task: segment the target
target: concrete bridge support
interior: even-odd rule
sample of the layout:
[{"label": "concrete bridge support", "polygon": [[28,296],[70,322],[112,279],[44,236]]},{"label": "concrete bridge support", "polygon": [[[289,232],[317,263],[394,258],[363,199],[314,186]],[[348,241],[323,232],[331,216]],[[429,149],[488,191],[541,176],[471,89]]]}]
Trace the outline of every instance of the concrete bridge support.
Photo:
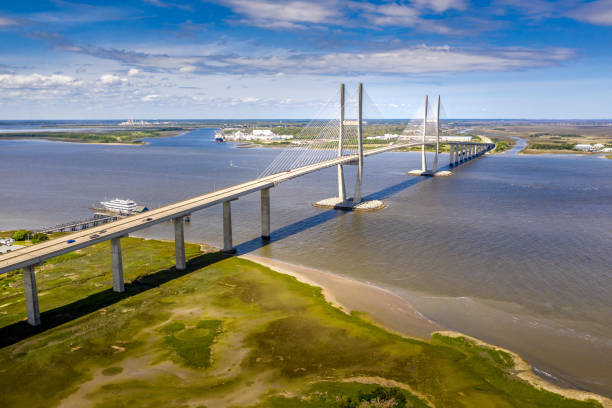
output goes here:
[{"label": "concrete bridge support", "polygon": [[[344,130],[344,116],[345,94],[345,88],[344,84],[340,84],[340,115],[339,132],[338,153],[338,157],[343,156]],[[345,202],[347,197],[346,196],[345,180],[344,179],[343,165],[337,165],[338,177],[338,198],[341,203]]]},{"label": "concrete bridge support", "polygon": [[449,147],[449,167],[453,167],[454,165],[454,157],[455,145],[451,144]]},{"label": "concrete bridge support", "polygon": [[261,215],[262,231],[261,235],[264,240],[270,240],[270,188],[266,188],[261,190]]},{"label": "concrete bridge support", "polygon": [[186,257],[185,253],[184,232],[184,217],[178,217],[173,219],[174,228],[175,236],[175,258],[176,264],[175,266],[176,270],[182,270],[186,269]]},{"label": "concrete bridge support", "polygon": [[30,325],[35,326],[40,325],[41,322],[40,317],[36,281],[35,277],[34,266],[30,265],[23,268],[24,283],[27,315],[27,320]]},{"label": "concrete bridge support", "polygon": [[359,204],[361,202],[362,194],[363,168],[363,163],[364,159],[363,152],[362,125],[362,111],[363,91],[363,87],[362,83],[359,83],[358,88],[358,119],[357,117],[358,125],[357,133],[358,151],[358,161],[357,178],[355,187],[355,191],[353,199],[353,205]]},{"label": "concrete bridge support", "polygon": [[232,232],[231,209],[231,201],[234,200],[223,201],[223,224],[224,240],[224,244],[222,252],[232,254],[236,252],[232,242]]},{"label": "concrete bridge support", "polygon": [[422,165],[421,171],[424,173],[427,172],[426,149],[425,145],[426,141],[426,128],[427,124],[428,104],[428,97],[426,94],[425,98],[424,111],[424,118],[422,138],[422,147],[421,151]]},{"label": "concrete bridge support", "polygon": [[435,174],[438,168],[438,161],[440,142],[440,95],[438,95],[437,100],[436,124],[436,148],[432,170],[432,173]]},{"label": "concrete bridge support", "polygon": [[111,238],[111,256],[113,284],[113,291],[118,292],[125,292],[124,284],[124,280],[122,260],[121,241],[121,237]]}]

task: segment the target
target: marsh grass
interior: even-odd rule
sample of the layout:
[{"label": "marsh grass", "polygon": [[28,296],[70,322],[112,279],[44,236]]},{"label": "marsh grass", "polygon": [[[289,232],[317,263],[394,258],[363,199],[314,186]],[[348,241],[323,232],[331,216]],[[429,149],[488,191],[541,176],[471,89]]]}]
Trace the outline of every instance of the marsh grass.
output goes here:
[{"label": "marsh grass", "polygon": [[[55,258],[37,269],[43,325],[35,330],[24,323],[23,282],[20,274],[0,278],[2,312],[0,324],[0,407],[57,406],[64,398],[76,398],[79,406],[114,407],[185,406],[328,407],[351,408],[369,400],[368,395],[396,397],[410,407],[433,405],[440,407],[599,407],[599,403],[575,401],[533,387],[514,376],[508,353],[474,344],[468,340],[435,335],[430,341],[401,337],[371,323],[359,313],[347,314],[327,303],[319,289],[246,260],[224,256],[217,252],[201,253],[197,245],[187,245],[188,270],[176,271],[173,267],[173,243],[129,238],[122,240],[127,291],[121,295],[111,291],[109,245],[101,244],[84,249],[78,257]],[[355,378],[369,379],[370,383],[343,381]],[[88,391],[85,395],[74,394],[85,384]],[[383,380],[397,385],[377,384]]]}]

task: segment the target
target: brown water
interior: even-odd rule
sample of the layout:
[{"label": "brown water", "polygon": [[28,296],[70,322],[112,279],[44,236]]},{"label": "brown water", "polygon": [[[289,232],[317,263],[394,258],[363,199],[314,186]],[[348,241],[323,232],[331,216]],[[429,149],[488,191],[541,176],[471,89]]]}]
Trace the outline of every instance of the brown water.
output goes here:
[{"label": "brown water", "polygon": [[[451,178],[422,179],[405,175],[406,171],[420,166],[418,153],[389,153],[366,159],[364,189],[369,198],[384,200],[389,207],[376,213],[347,213],[313,208],[312,202],[335,194],[335,169],[328,169],[281,185],[272,191],[272,242],[263,248],[259,237],[259,206],[257,194],[233,202],[234,241],[240,252],[250,252],[345,275],[391,289],[409,298],[422,313],[447,326],[519,352],[539,370],[567,383],[612,396],[612,177],[612,160],[572,156],[488,156],[463,165]],[[211,129],[203,129],[173,139],[156,139],[148,146],[102,146],[32,141],[0,141],[0,170],[4,175],[0,190],[0,229],[23,227],[34,228],[89,216],[91,203],[110,198],[130,198],[152,208],[253,178],[279,153],[277,149],[237,149],[228,144],[213,144]],[[186,239],[222,245],[221,207],[195,213],[186,229]],[[143,236],[172,238],[171,224],[162,224],[141,232]]]}]

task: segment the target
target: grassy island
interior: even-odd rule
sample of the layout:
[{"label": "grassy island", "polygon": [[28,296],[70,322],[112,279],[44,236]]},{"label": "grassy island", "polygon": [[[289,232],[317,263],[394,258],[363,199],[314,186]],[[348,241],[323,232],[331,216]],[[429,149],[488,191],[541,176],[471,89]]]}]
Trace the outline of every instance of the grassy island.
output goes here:
[{"label": "grassy island", "polygon": [[347,314],[326,301],[320,289],[247,260],[222,255],[215,250],[192,244],[185,245],[189,262],[186,272],[173,269],[173,243],[131,238],[123,239],[126,293],[112,293],[108,242],[49,260],[36,269],[43,325],[34,329],[24,322],[23,282],[19,272],[0,277],[0,404],[3,408],[52,406],[97,407],[248,407],[259,408],[292,407],[299,408],[408,407],[601,407],[595,400],[577,401],[534,387],[515,376],[515,361],[509,353],[460,337],[435,334],[430,340],[402,337],[375,325],[362,313]]},{"label": "grassy island", "polygon": [[163,137],[168,137],[175,136],[187,129],[180,127],[166,127],[164,128],[128,130],[113,130],[94,132],[82,132],[78,131],[68,132],[55,132],[51,131],[39,132],[34,131],[25,133],[0,133],[0,139],[40,139],[81,143],[124,144],[142,144],[142,138]]}]

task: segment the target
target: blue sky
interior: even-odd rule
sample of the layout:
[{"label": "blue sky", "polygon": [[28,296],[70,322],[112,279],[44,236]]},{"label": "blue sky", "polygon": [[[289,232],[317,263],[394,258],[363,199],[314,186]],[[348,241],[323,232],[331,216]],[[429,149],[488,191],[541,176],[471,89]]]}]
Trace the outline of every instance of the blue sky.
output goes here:
[{"label": "blue sky", "polygon": [[612,0],[579,1],[509,0],[318,1],[234,0],[193,1],[159,0],[74,2],[61,0],[17,2],[0,0],[0,119],[199,118],[310,118],[336,93],[340,81],[352,85],[361,81],[384,118],[412,118],[424,96],[441,93],[448,118],[612,118]]}]

